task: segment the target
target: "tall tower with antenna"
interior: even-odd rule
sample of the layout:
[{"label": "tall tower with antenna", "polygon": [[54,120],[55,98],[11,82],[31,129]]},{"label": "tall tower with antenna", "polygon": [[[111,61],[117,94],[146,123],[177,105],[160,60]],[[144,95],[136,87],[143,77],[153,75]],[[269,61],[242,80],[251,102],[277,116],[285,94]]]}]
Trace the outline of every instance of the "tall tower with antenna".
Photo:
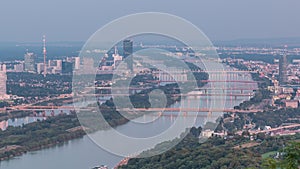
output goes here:
[{"label": "tall tower with antenna", "polygon": [[43,35],[43,49],[44,63],[44,72],[43,73],[45,78],[47,74],[47,70],[46,57],[47,52],[46,49],[46,37],[47,36]]}]

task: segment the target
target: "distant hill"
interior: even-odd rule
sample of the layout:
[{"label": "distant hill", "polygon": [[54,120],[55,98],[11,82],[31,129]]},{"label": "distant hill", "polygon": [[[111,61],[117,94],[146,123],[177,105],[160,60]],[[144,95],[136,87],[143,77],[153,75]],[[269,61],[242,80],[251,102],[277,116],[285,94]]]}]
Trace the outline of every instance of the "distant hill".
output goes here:
[{"label": "distant hill", "polygon": [[[0,42],[0,61],[18,60],[22,60],[24,59],[24,55],[27,50],[31,52],[33,52],[37,55],[38,59],[38,60],[43,58],[42,50],[42,43],[40,42],[18,43],[20,42]],[[51,42],[47,43],[47,57],[50,59],[60,58],[63,56],[77,56],[82,47],[84,43],[82,42]]]},{"label": "distant hill", "polygon": [[245,46],[262,47],[283,47],[284,45],[288,45],[288,47],[299,47],[300,45],[300,37],[294,37],[292,38],[275,38],[257,39],[240,39],[225,41],[213,41],[214,45],[219,46]]}]

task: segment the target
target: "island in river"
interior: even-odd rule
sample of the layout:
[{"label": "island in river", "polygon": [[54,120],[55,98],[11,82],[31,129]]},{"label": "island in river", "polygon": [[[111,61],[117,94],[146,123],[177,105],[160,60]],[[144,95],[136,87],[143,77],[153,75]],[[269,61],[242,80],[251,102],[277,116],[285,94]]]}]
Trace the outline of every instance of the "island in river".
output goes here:
[{"label": "island in river", "polygon": [[[66,142],[67,141],[84,136],[86,133],[83,131],[74,111],[68,115],[66,114],[62,114],[58,116],[51,117],[43,121],[39,121],[21,126],[17,127],[9,127],[4,131],[0,131],[0,160],[5,160],[17,156],[21,155],[27,152],[45,148]],[[113,104],[113,100],[107,100],[104,104],[100,105],[100,109],[105,110],[101,112],[103,116],[110,125],[110,126],[115,127],[127,123],[129,120],[124,117],[117,112]],[[168,85],[157,87],[169,94],[167,98],[170,105],[181,99],[179,97],[171,97],[171,94],[175,94],[180,92],[176,84],[168,84]],[[135,105],[142,107],[146,107],[150,105],[147,99],[147,93],[152,91],[148,89],[148,90],[136,94],[131,97]],[[131,118],[135,118],[139,116],[135,116]]]}]

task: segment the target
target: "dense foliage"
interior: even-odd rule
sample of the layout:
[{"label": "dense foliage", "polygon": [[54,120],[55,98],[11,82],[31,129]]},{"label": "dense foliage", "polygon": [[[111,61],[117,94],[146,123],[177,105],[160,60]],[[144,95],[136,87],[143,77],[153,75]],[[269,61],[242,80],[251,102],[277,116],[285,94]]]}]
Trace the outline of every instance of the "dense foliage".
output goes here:
[{"label": "dense foliage", "polygon": [[0,108],[1,108],[9,106],[9,103],[8,102],[0,101]]},{"label": "dense foliage", "polygon": [[250,167],[257,168],[260,166],[260,162],[261,158],[260,154],[255,153],[247,149],[243,149],[233,148],[233,144],[244,139],[240,139],[228,141],[224,140],[223,138],[215,137],[210,138],[207,142],[201,144],[199,141],[198,135],[194,135],[192,132],[186,136],[183,141],[170,150],[162,154],[147,158],[138,159],[130,159],[127,165],[119,168],[126,169],[133,169],[137,168],[144,169],[157,168],[172,169],[176,168],[185,169],[198,169],[202,168],[209,169],[219,169],[245,168]]},{"label": "dense foliage", "polygon": [[281,151],[279,157],[275,159],[273,158],[266,158],[263,163],[263,167],[266,169],[275,169],[279,168],[284,169],[296,169],[300,168],[300,142],[290,142],[284,149],[283,147]]},{"label": "dense foliage", "polygon": [[283,124],[284,123],[300,123],[300,108],[296,109],[292,109],[291,108],[287,109],[282,109],[274,111],[267,111],[259,113],[251,113],[247,115],[253,120],[252,122],[256,124],[258,126],[263,127],[267,125],[273,127],[277,127]]},{"label": "dense foliage", "polygon": [[42,75],[41,74],[23,73],[7,73],[8,77],[7,86],[8,95],[9,94],[26,97],[43,97],[62,94],[67,94],[71,93],[72,89],[72,76],[66,75],[47,75],[46,78]]},{"label": "dense foliage", "polygon": [[[283,169],[295,169],[299,166],[300,144],[295,142],[289,142],[291,141],[299,139],[300,135],[279,137],[261,136],[256,136],[262,140],[258,141],[250,141],[244,136],[238,136],[236,135],[226,139],[218,137],[212,137],[203,143],[199,143],[199,132],[201,129],[192,128],[191,131],[180,143],[170,150],[160,155],[146,158],[134,158],[130,159],[127,165],[119,167],[122,169],[133,169],[138,168],[143,169],[162,168],[171,169],[175,168],[188,169],[242,169],[246,168],[249,169],[270,169],[273,164],[275,164]],[[275,161],[270,155],[270,158],[265,158],[261,155],[269,152],[277,152],[281,155],[279,159]],[[248,147],[242,147],[246,144],[251,145]]]},{"label": "dense foliage", "polygon": [[[76,127],[80,125],[77,119],[75,113],[70,115],[62,115],[55,117],[49,118],[44,121],[40,121],[19,127],[9,127],[4,131],[0,131],[0,159],[5,159],[14,156],[19,155],[25,152],[40,149],[44,147],[52,146],[75,138],[81,137],[85,134],[82,130],[78,130],[70,132],[66,130]],[[8,148],[15,145],[16,149],[10,149]]]}]

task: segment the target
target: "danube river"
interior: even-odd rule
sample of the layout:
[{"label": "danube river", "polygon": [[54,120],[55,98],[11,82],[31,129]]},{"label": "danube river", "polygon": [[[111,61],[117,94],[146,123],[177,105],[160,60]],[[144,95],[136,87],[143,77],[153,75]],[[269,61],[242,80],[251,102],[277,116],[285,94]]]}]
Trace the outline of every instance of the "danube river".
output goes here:
[{"label": "danube river", "polygon": [[[91,140],[88,136],[84,136],[83,138],[72,140],[64,144],[60,145],[54,147],[28,153],[18,157],[5,161],[0,161],[0,168],[7,169],[53,169],[57,168],[62,169],[89,169],[95,166],[104,164],[112,168],[123,158],[106,151],[101,148]],[[157,119],[144,125],[137,127],[135,122],[128,122],[127,124],[117,127],[116,130],[122,133],[126,133],[127,135],[142,136],[146,133],[149,135],[155,135],[162,132],[170,127],[177,118],[172,116],[166,116],[156,117],[147,115],[134,120],[137,121],[148,121],[152,118],[157,118]],[[241,96],[237,97],[226,97],[224,104],[227,108],[232,108],[242,102],[249,99],[249,96]],[[257,87],[257,85],[252,83],[240,85],[240,84],[230,82],[226,85],[230,88],[253,88],[253,86]],[[252,81],[250,74],[239,74],[234,77],[234,79]],[[196,126],[201,126],[204,122],[208,121],[208,118],[202,117],[197,119]],[[235,90],[230,93],[253,93],[253,90]],[[202,100],[200,105],[207,104],[208,99],[202,98],[193,98],[196,100]],[[102,131],[94,134],[109,135],[111,131]],[[177,117],[178,118],[195,118],[187,116],[188,117]],[[177,107],[179,103],[175,103],[173,106]]]}]

